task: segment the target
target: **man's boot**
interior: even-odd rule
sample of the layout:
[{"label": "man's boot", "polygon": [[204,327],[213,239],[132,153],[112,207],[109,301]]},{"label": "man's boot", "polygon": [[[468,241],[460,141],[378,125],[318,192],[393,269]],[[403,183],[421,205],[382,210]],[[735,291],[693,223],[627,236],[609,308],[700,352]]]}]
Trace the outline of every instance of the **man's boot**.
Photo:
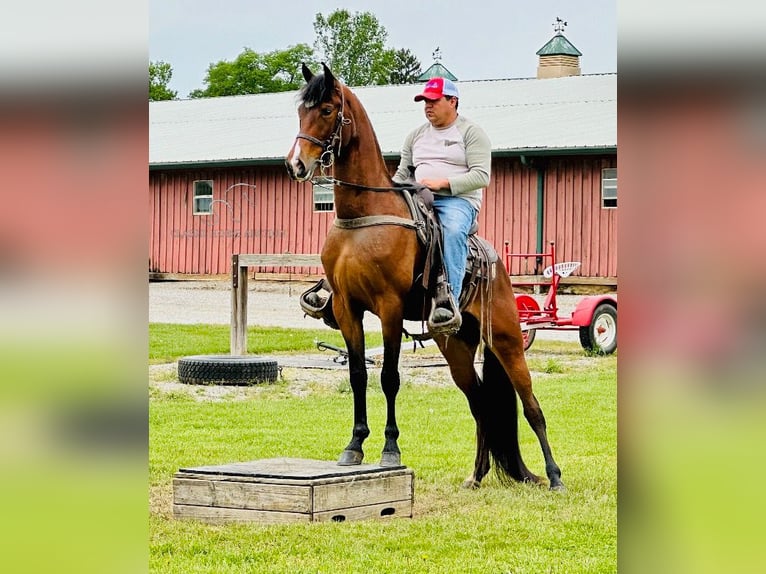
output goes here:
[{"label": "man's boot", "polygon": [[432,303],[432,307],[430,315],[427,322],[430,333],[449,336],[456,333],[460,328],[462,324],[462,318],[457,305],[451,293],[451,289],[444,275],[440,275],[437,281],[436,293]]}]

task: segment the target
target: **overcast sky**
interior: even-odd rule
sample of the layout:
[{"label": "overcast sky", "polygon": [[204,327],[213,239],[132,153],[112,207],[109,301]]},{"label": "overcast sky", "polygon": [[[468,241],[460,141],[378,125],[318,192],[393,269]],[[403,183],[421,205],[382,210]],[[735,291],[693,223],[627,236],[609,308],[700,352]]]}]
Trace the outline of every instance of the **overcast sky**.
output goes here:
[{"label": "overcast sky", "polygon": [[617,72],[617,29],[616,0],[541,0],[534,2],[511,0],[312,0],[305,2],[265,0],[149,0],[149,60],[169,62],[174,70],[169,87],[184,99],[191,90],[205,87],[203,81],[209,64],[222,60],[233,60],[246,47],[260,53],[281,50],[301,42],[313,47],[315,37],[313,23],[317,12],[326,16],[342,7],[352,12],[372,12],[388,33],[387,48],[409,48],[420,61],[424,71],[433,62],[432,53],[439,46],[442,56],[442,63],[460,80],[532,77],[536,75],[537,57],[534,53],[554,35],[553,25],[557,16],[569,23],[563,34],[582,52],[581,65],[583,73]]}]

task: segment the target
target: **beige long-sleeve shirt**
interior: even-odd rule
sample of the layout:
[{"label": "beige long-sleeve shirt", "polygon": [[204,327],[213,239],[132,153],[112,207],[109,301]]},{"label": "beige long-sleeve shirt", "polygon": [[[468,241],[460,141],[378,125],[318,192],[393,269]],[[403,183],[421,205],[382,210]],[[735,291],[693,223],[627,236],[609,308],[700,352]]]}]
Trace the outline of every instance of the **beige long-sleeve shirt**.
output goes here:
[{"label": "beige long-sleeve shirt", "polygon": [[393,179],[398,182],[403,182],[410,178],[410,166],[414,167],[416,180],[446,178],[450,184],[450,190],[433,191],[435,194],[460,196],[469,201],[478,211],[481,206],[484,188],[488,185],[491,173],[491,143],[484,130],[460,114],[455,122],[446,128],[435,128],[428,122],[413,130],[407,137],[403,145],[400,163]]}]

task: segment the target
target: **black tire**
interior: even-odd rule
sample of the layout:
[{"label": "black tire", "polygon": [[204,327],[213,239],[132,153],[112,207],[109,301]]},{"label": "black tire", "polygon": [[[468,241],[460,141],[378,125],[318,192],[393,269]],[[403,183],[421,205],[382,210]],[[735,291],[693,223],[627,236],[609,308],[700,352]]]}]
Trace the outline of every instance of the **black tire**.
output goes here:
[{"label": "black tire", "polygon": [[613,353],[617,348],[617,311],[615,307],[608,303],[601,303],[594,311],[590,325],[580,327],[579,332],[581,345],[586,351],[590,351],[600,354],[605,355]]},{"label": "black tire", "polygon": [[224,355],[198,355],[181,358],[178,362],[178,378],[181,383],[192,384],[248,385],[263,382],[273,382],[277,380],[279,370],[277,361],[260,357],[250,356]]},{"label": "black tire", "polygon": [[529,349],[533,343],[535,339],[536,333],[536,329],[530,329],[526,331],[522,331],[522,333],[524,344],[524,349],[525,351]]}]

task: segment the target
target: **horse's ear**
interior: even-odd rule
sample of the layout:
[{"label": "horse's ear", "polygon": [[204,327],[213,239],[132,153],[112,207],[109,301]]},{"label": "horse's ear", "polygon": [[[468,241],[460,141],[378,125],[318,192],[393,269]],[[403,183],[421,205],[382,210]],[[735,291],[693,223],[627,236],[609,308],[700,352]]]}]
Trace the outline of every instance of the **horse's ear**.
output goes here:
[{"label": "horse's ear", "polygon": [[333,89],[335,84],[335,79],[331,71],[323,61],[322,65],[324,73],[324,75],[326,88],[330,93]]},{"label": "horse's ear", "polygon": [[302,62],[302,72],[303,76],[307,83],[312,79],[314,75],[304,62]]}]

